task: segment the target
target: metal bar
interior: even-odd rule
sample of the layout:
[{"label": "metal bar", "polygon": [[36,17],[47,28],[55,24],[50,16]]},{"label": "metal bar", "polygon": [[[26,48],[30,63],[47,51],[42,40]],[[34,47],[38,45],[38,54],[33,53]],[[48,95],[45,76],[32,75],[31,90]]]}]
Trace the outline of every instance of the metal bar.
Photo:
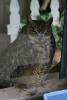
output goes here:
[{"label": "metal bar", "polygon": [[64,25],[64,29],[63,38],[62,51],[61,63],[60,76],[59,74],[60,78],[65,78],[67,75],[67,67],[66,69],[67,65],[67,0],[65,0],[65,13],[64,17],[65,15]]}]

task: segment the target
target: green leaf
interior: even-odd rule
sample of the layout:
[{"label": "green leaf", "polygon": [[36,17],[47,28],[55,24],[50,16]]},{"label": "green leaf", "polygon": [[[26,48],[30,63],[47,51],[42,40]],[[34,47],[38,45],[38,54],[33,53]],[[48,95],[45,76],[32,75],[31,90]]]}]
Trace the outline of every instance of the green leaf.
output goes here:
[{"label": "green leaf", "polygon": [[50,20],[52,16],[51,17],[51,13],[47,13],[40,15],[40,19],[46,22]]},{"label": "green leaf", "polygon": [[61,14],[61,19],[60,17],[61,25],[64,26],[64,14]]},{"label": "green leaf", "polygon": [[52,32],[55,39],[56,44],[56,48],[61,48],[62,46],[61,42],[62,44],[62,38],[59,34],[61,33],[62,29],[62,27],[58,28],[60,27],[54,26],[52,24]]}]

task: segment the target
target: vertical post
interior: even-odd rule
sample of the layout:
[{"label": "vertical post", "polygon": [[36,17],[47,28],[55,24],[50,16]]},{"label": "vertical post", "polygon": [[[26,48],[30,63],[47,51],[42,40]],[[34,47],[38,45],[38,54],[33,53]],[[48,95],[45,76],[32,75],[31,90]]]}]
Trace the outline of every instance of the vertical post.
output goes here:
[{"label": "vertical post", "polygon": [[7,25],[9,22],[9,11],[8,7],[9,9],[10,0],[0,0],[0,33],[5,33],[6,35],[7,31]]},{"label": "vertical post", "polygon": [[30,6],[31,0],[18,0],[20,8],[20,17],[22,22],[22,19],[27,18],[28,18],[29,15],[30,17]]},{"label": "vertical post", "polygon": [[37,20],[37,18],[40,14],[39,13],[40,6],[39,5],[39,1],[37,0],[31,0],[31,6],[30,4],[31,14],[31,19],[33,20]]},{"label": "vertical post", "polygon": [[51,5],[50,5],[52,17],[53,17],[53,23],[51,23],[55,26],[61,27],[59,26],[61,26],[60,23],[60,17],[59,6],[60,8],[59,4],[59,0],[51,0]]},{"label": "vertical post", "polygon": [[65,15],[64,28],[63,41],[62,52],[61,65],[60,74],[60,78],[65,78],[67,75],[67,0],[65,0]]},{"label": "vertical post", "polygon": [[18,0],[11,0],[10,5],[10,24],[7,26],[8,30],[8,35],[10,35],[11,41],[12,43],[15,39],[16,41],[16,39],[18,35],[19,28],[20,24],[20,20],[19,9],[20,11]]}]

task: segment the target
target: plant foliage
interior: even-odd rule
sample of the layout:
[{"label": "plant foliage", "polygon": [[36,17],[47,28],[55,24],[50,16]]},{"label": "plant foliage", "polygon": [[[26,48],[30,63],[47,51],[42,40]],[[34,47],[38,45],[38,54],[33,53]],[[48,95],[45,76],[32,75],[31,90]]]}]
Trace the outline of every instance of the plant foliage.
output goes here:
[{"label": "plant foliage", "polygon": [[[60,16],[60,19],[61,27],[51,25],[51,27],[52,33],[55,39],[56,44],[56,48],[61,48],[62,46],[62,37],[61,33],[63,32],[64,20],[64,11],[63,11]],[[48,22],[52,17],[50,12],[46,12],[48,13],[42,14],[40,15],[40,19],[44,21],[44,22]]]}]

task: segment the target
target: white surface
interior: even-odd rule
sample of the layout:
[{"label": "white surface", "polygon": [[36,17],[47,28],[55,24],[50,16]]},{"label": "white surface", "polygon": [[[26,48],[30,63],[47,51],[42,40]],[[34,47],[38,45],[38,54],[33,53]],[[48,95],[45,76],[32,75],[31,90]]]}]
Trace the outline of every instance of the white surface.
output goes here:
[{"label": "white surface", "polygon": [[11,0],[10,5],[10,23],[7,27],[8,31],[8,35],[10,35],[11,42],[15,41],[18,35],[19,28],[20,24],[20,17],[19,12],[20,10],[18,0]]},{"label": "white surface", "polygon": [[39,1],[37,0],[31,0],[30,11],[31,9],[31,19],[33,20],[37,20],[37,16],[41,15],[39,13],[40,6],[39,5]]},{"label": "white surface", "polygon": [[59,0],[51,0],[51,5],[50,5],[52,17],[53,17],[53,23],[51,23],[55,26],[60,26],[58,27],[62,26],[60,24],[60,20],[59,22],[60,18],[59,7]]}]

